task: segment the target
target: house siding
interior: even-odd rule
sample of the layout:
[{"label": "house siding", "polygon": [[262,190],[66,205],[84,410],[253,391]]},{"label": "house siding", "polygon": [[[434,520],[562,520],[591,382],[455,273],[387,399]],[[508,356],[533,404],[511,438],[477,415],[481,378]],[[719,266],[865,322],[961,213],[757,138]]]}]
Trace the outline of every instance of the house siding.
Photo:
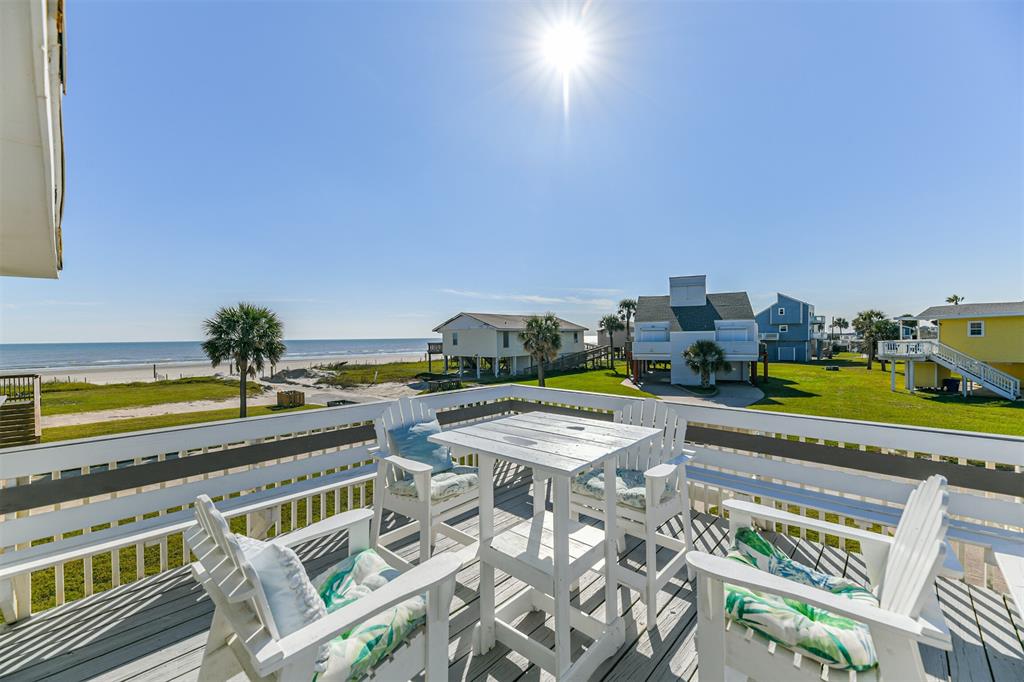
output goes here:
[{"label": "house siding", "polygon": [[[756,315],[759,332],[776,333],[780,336],[777,341],[764,341],[769,360],[779,361],[806,362],[812,359],[811,343],[813,328],[812,319],[815,313],[815,306],[783,294],[778,294],[776,301]],[[787,329],[783,332],[779,325],[786,325]]]}]

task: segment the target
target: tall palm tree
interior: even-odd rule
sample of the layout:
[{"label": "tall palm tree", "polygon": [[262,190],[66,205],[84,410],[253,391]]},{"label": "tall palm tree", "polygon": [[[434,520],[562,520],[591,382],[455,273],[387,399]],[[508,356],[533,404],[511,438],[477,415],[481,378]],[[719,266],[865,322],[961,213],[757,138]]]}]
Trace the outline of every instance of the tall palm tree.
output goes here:
[{"label": "tall palm tree", "polygon": [[603,329],[608,336],[610,349],[611,367],[615,371],[614,356],[614,345],[613,341],[615,332],[623,330],[624,326],[622,321],[616,314],[609,314],[602,317],[599,323],[599,329]]},{"label": "tall palm tree", "polygon": [[946,302],[954,305],[958,305],[966,299],[962,296],[954,294],[946,298]]},{"label": "tall palm tree", "polygon": [[683,354],[687,367],[700,375],[702,387],[706,389],[710,386],[710,373],[720,371],[731,372],[731,363],[725,360],[724,348],[712,340],[696,340]]},{"label": "tall palm tree", "polygon": [[247,417],[247,378],[257,376],[267,364],[277,365],[286,349],[283,339],[283,325],[278,316],[268,308],[242,302],[234,307],[221,307],[212,318],[204,321],[203,326],[207,338],[202,345],[204,352],[211,361],[212,367],[217,368],[224,360],[230,360],[237,366],[240,377],[240,418]]},{"label": "tall palm tree", "polygon": [[840,334],[847,328],[850,326],[848,321],[844,318],[840,317],[833,317],[832,324],[833,329],[837,329]]},{"label": "tall palm tree", "polygon": [[524,330],[518,334],[524,348],[536,364],[538,371],[538,383],[542,388],[545,384],[544,371],[544,364],[557,357],[561,346],[560,324],[556,316],[550,312],[542,316],[532,316],[527,319]]},{"label": "tall palm tree", "polygon": [[858,313],[851,325],[861,338],[866,349],[868,370],[872,369],[872,364],[876,354],[876,342],[880,340],[881,323],[884,323],[887,319],[884,313],[875,309],[869,309]]},{"label": "tall palm tree", "polygon": [[631,334],[630,325],[632,320],[635,315],[637,306],[637,300],[632,298],[625,298],[620,301],[618,310],[620,318],[625,323],[626,341],[628,345],[631,341]]}]

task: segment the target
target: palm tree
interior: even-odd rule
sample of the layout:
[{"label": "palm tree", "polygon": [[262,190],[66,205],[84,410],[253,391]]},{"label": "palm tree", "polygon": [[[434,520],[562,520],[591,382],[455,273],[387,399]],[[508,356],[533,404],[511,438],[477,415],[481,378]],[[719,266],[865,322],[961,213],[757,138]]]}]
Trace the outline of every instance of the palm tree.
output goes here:
[{"label": "palm tree", "polygon": [[637,299],[625,298],[619,302],[618,312],[621,320],[625,323],[626,339],[628,345],[631,341],[631,336],[630,325],[632,320],[635,315],[637,306]]},{"label": "palm tree", "polygon": [[958,305],[966,299],[962,296],[954,294],[946,298],[946,302],[954,305]]},{"label": "palm tree", "polygon": [[730,362],[726,361],[723,348],[713,340],[696,340],[683,354],[686,365],[693,371],[700,374],[702,388],[710,388],[710,373],[721,371],[730,372],[732,368]]},{"label": "palm tree", "polygon": [[[876,354],[877,341],[897,339],[899,335],[899,324],[887,318],[883,312],[873,309],[860,312],[854,319],[852,325],[854,329],[862,339],[867,349],[867,369],[871,370]],[[883,360],[882,365],[883,372],[886,366]]]},{"label": "palm tree", "polygon": [[214,368],[229,359],[237,366],[240,377],[240,418],[247,417],[247,377],[255,377],[267,364],[277,365],[286,349],[283,339],[283,325],[278,316],[268,308],[242,302],[235,307],[221,307],[212,318],[204,321],[203,326],[207,338],[202,345],[204,352],[209,358]]},{"label": "palm tree", "polygon": [[613,341],[615,332],[623,330],[624,326],[622,321],[616,314],[609,314],[602,317],[599,323],[599,328],[605,331],[609,339],[611,366],[613,371],[615,370],[614,357],[614,345]]},{"label": "palm tree", "polygon": [[518,334],[524,348],[536,364],[538,371],[538,383],[542,388],[545,384],[544,373],[544,365],[558,356],[561,345],[560,325],[556,316],[550,312],[541,317],[534,315],[527,319],[524,330]]},{"label": "palm tree", "polygon": [[[834,330],[838,329],[840,335],[849,325],[848,321],[841,317],[833,317],[831,327]],[[833,330],[833,340],[839,335]]]}]

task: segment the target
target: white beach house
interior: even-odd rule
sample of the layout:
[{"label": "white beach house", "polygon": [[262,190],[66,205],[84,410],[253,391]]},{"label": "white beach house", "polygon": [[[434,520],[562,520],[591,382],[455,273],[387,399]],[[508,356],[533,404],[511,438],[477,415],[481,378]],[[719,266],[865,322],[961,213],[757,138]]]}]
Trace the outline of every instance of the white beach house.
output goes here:
[{"label": "white beach house", "polygon": [[[533,362],[519,338],[519,332],[524,330],[531,315],[475,313],[461,312],[432,330],[441,334],[446,373],[453,363],[460,373],[474,375],[478,378],[483,374],[490,374],[494,376],[517,374],[532,366]],[[584,326],[559,318],[562,342],[560,355],[584,351]]]},{"label": "white beach house", "polygon": [[696,385],[700,383],[700,377],[687,367],[682,355],[695,341],[704,339],[713,340],[723,348],[726,360],[731,364],[731,371],[717,373],[711,380],[746,380],[750,374],[750,363],[756,363],[758,355],[758,329],[748,295],[744,292],[708,293],[706,287],[706,275],[669,277],[669,296],[639,296],[637,305],[635,335],[632,352],[633,360],[646,364],[651,361],[671,362],[671,384]]}]

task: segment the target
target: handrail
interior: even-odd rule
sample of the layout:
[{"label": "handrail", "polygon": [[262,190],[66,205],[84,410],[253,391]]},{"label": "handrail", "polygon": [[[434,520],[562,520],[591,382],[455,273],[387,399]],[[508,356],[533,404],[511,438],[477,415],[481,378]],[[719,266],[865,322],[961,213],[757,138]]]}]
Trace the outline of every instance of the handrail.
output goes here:
[{"label": "handrail", "polygon": [[960,372],[969,375],[984,385],[998,388],[1015,398],[1020,395],[1020,380],[1014,376],[940,342],[936,340],[913,340],[909,341],[879,341],[878,346],[878,355],[883,358],[911,358],[915,357],[936,358]]},{"label": "handrail", "polygon": [[0,404],[9,405],[31,403],[33,407],[33,434],[36,439],[40,438],[42,430],[41,423],[41,377],[37,374],[0,374],[0,397],[4,398]]}]

